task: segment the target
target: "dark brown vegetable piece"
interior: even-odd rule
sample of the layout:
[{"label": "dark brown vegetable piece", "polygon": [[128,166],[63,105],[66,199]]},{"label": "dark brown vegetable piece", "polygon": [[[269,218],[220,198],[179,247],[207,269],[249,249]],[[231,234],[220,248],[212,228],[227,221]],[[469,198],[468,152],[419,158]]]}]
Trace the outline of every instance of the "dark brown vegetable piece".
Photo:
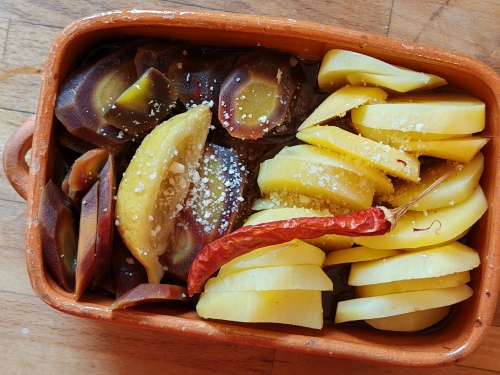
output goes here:
[{"label": "dark brown vegetable piece", "polygon": [[107,162],[102,170],[99,178],[98,193],[97,231],[96,236],[95,259],[95,269],[93,281],[93,288],[105,280],[110,271],[113,246],[114,230],[114,208],[115,204],[114,196],[116,192],[116,182],[113,156],[109,153]]},{"label": "dark brown vegetable piece", "polygon": [[154,68],[150,68],[143,73],[135,83],[134,83],[121,94],[111,106],[107,107],[103,114],[104,119],[112,125],[126,133],[133,135],[137,135],[152,129],[166,118],[176,104],[177,96],[174,84],[160,72]]},{"label": "dark brown vegetable piece", "polygon": [[185,287],[175,285],[159,284],[141,284],[124,294],[113,303],[109,308],[113,310],[125,308],[139,303],[156,302],[173,300],[182,301],[190,301],[191,299],[188,295]]},{"label": "dark brown vegetable piece", "polygon": [[264,49],[256,49],[240,57],[231,71],[223,81],[220,92],[220,104],[218,114],[219,120],[227,131],[234,137],[253,140],[261,138],[274,128],[284,123],[286,116],[290,117],[290,110],[294,105],[297,90],[301,83],[298,60],[287,54],[276,51]]},{"label": "dark brown vegetable piece", "polygon": [[110,146],[130,141],[132,137],[125,134],[105,121],[102,116],[103,111],[114,102],[137,78],[134,62],[134,58],[138,43],[134,42],[112,53],[95,63],[82,68],[71,75],[63,84],[58,93],[55,113],[57,117],[70,133],[86,141],[98,146]]},{"label": "dark brown vegetable piece", "polygon": [[77,250],[78,237],[74,218],[72,212],[65,203],[64,197],[62,192],[50,179],[42,190],[40,201],[38,216],[43,252],[44,263],[56,281],[68,292],[73,292],[75,283],[75,269]]}]

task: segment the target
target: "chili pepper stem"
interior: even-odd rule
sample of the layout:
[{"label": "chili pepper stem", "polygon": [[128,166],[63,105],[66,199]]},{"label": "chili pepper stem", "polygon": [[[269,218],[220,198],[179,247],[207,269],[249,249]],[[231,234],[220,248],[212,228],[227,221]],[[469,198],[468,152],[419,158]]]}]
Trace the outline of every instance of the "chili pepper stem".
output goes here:
[{"label": "chili pepper stem", "polygon": [[391,209],[389,209],[383,206],[377,206],[384,212],[386,220],[390,222],[391,226],[390,231],[394,230],[397,220],[407,212],[409,208],[425,196],[432,191],[442,182],[447,178],[452,175],[459,171],[463,168],[463,165],[457,165],[451,170],[439,178],[428,187],[416,197],[409,202],[403,206],[398,207]]}]

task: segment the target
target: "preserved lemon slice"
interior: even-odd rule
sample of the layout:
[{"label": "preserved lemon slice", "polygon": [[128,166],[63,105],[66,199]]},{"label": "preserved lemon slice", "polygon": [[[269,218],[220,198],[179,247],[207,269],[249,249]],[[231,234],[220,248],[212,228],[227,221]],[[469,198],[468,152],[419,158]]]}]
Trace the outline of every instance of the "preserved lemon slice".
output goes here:
[{"label": "preserved lemon slice", "polygon": [[416,332],[432,326],[446,317],[450,311],[450,306],[443,306],[437,308],[422,310],[383,318],[367,319],[365,322],[375,328],[382,330],[405,332]]},{"label": "preserved lemon slice", "polygon": [[208,106],[199,106],[189,111],[176,116],[158,126],[144,139],[130,163],[119,186],[116,205],[116,216],[118,229],[127,247],[146,269],[150,283],[159,283],[165,272],[157,257],[166,251],[176,217],[187,194],[191,182],[196,176],[197,163],[201,156],[208,133],[211,120],[211,113]]},{"label": "preserved lemon slice", "polygon": [[473,291],[468,285],[464,284],[456,287],[428,290],[412,291],[372,297],[360,298],[339,302],[336,311],[335,323],[340,323],[350,321],[372,319],[398,315],[416,311],[451,305],[462,301],[473,295]]},{"label": "preserved lemon slice", "polygon": [[376,284],[359,286],[355,287],[355,295],[358,297],[368,297],[417,290],[434,289],[458,286],[466,283],[470,281],[470,271],[464,271],[442,276],[417,279],[405,280]]},{"label": "preserved lemon slice", "polygon": [[351,269],[348,280],[348,284],[356,286],[384,283],[400,280],[418,279],[432,277],[436,277],[470,270],[477,267],[480,263],[479,256],[475,250],[458,242],[432,249],[402,254],[382,259],[363,262],[353,263]]}]

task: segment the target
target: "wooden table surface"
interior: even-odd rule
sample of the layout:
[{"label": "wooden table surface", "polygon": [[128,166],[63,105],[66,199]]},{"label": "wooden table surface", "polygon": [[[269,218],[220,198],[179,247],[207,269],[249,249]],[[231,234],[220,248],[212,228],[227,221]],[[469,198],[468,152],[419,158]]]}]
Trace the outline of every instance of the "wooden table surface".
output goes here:
[{"label": "wooden table surface", "polygon": [[[25,222],[26,204],[11,187],[2,169],[0,173],[0,336],[0,374],[7,374],[196,374],[296,374],[311,373],[316,375],[336,373],[393,374],[500,374],[500,305],[483,344],[473,356],[455,366],[435,369],[404,369],[361,363],[355,361],[228,344],[108,325],[68,316],[45,305],[32,291],[25,266]],[[218,10],[229,12],[260,14],[320,22],[438,47],[468,55],[483,61],[500,73],[500,0],[471,1],[463,0],[257,0],[181,0],[173,1],[151,0],[0,0],[0,152],[11,133],[35,111],[45,56],[55,35],[74,19],[117,8],[134,7],[163,7]]]}]

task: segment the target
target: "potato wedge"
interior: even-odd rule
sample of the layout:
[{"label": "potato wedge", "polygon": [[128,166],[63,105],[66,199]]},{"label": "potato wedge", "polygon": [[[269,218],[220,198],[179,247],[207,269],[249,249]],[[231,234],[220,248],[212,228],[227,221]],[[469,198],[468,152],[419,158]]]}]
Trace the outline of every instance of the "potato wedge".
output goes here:
[{"label": "potato wedge", "polygon": [[451,305],[465,300],[473,295],[473,291],[468,285],[464,284],[456,287],[428,290],[414,291],[385,295],[372,297],[360,298],[339,302],[336,311],[335,323],[340,323],[350,321],[371,319],[392,316],[423,310]]},{"label": "potato wedge", "polygon": [[370,297],[380,295],[390,294],[416,290],[437,289],[458,286],[470,282],[470,271],[464,271],[456,273],[435,277],[406,280],[400,280],[392,282],[358,286],[355,287],[355,295],[358,297]]},{"label": "potato wedge", "polygon": [[362,237],[354,237],[354,243],[372,248],[385,249],[417,248],[434,245],[442,244],[460,235],[477,222],[489,207],[480,185],[473,192],[466,200],[459,204],[429,211],[409,211],[399,219],[394,230],[382,236]]},{"label": "potato wedge", "polygon": [[289,242],[257,249],[236,258],[222,266],[217,276],[221,276],[230,273],[237,272],[253,268],[300,265],[312,265],[323,266],[325,259],[325,253],[316,247],[308,244],[300,240],[296,239]]},{"label": "potato wedge", "polygon": [[326,259],[325,266],[346,263],[351,263],[368,261],[383,258],[385,258],[404,253],[402,250],[393,250],[391,249],[387,250],[373,249],[362,246],[358,247],[334,251],[328,254]]},{"label": "potato wedge", "polygon": [[318,76],[318,84],[323,91],[333,91],[348,83],[386,87],[397,91],[404,92],[420,88],[429,90],[446,84],[445,80],[433,75],[418,72],[392,65],[372,57],[359,53],[337,49],[333,49],[326,53],[323,59]]},{"label": "potato wedge", "polygon": [[318,329],[323,327],[323,315],[321,295],[321,291],[309,290],[284,290],[282,291],[259,291],[202,293],[196,308],[198,315],[203,318],[218,319],[242,322],[264,322],[288,324]]},{"label": "potato wedge", "polygon": [[425,132],[427,133],[412,131],[407,131],[405,132],[397,130],[372,128],[350,122],[351,127],[360,135],[377,142],[382,142],[397,148],[401,147],[412,141],[430,141],[447,139],[468,137],[473,134],[441,134]]},{"label": "potato wedge", "polygon": [[451,139],[428,141],[414,141],[406,143],[402,146],[406,152],[413,153],[418,156],[423,155],[460,162],[469,163],[472,159],[486,144],[489,140],[489,138],[474,136],[475,137],[470,137]]},{"label": "potato wedge", "polygon": [[257,182],[262,194],[269,194],[273,192],[282,191],[296,193],[306,196],[311,196],[343,206],[354,209],[366,209],[370,207],[374,196],[374,186],[369,180],[354,173],[332,166],[321,166],[308,162],[295,159],[276,158],[265,161],[261,164]]},{"label": "potato wedge", "polygon": [[383,330],[403,332],[416,332],[430,327],[442,320],[450,313],[450,306],[443,306],[435,308],[417,311],[388,317],[371,319],[364,320],[366,323],[377,329]]},{"label": "potato wedge", "polygon": [[351,118],[353,123],[373,128],[398,130],[404,132],[413,131],[425,133],[462,134],[469,134],[482,131],[485,126],[485,103],[469,95],[455,92],[439,92],[433,93],[404,95],[390,98],[383,104],[367,104],[351,110]]},{"label": "potato wedge", "polygon": [[248,269],[243,271],[226,273],[210,279],[206,282],[204,293],[219,292],[262,291],[267,290],[308,290],[333,291],[333,283],[319,265],[287,265],[285,266],[278,266]]},{"label": "potato wedge", "polygon": [[373,183],[376,191],[381,194],[386,194],[393,191],[393,186],[391,180],[380,170],[359,160],[357,160],[347,155],[342,155],[326,149],[311,145],[302,144],[285,148],[276,155],[276,157],[292,158],[306,161],[323,166],[328,165],[341,168],[367,178]]},{"label": "potato wedge", "polygon": [[[269,222],[301,217],[320,217],[331,216],[323,211],[300,208],[276,208],[274,209],[264,210],[249,216],[244,225],[254,225]],[[308,243],[321,249],[326,252],[348,248],[352,246],[353,242],[352,238],[348,236],[332,235],[327,235],[314,239],[303,240]]]},{"label": "potato wedge", "polygon": [[129,165],[119,186],[116,205],[116,215],[118,230],[127,247],[147,270],[149,283],[159,283],[165,271],[157,258],[166,251],[175,222],[175,217],[182,207],[181,204],[186,198],[191,181],[195,178],[197,163],[203,151],[211,120],[210,107],[202,105],[182,114],[176,116],[158,126],[144,139]]},{"label": "potato wedge", "polygon": [[459,242],[432,249],[401,254],[386,258],[352,264],[347,284],[355,286],[385,283],[401,280],[421,279],[426,278],[443,276],[459,272],[468,271],[479,266],[480,262],[478,253],[473,249]]},{"label": "potato wedge", "polygon": [[[416,203],[409,209],[417,211],[430,210],[454,205],[465,201],[473,192],[478,185],[484,168],[484,156],[479,152],[470,163],[463,165],[461,170],[449,177]],[[422,192],[435,181],[440,177],[449,172],[455,165],[443,162],[441,163],[431,163],[422,166],[420,176],[421,179],[419,183],[404,182],[400,184],[396,184],[394,193],[382,197],[383,200],[394,206],[402,206],[408,203]]]},{"label": "potato wedge", "polygon": [[344,117],[347,111],[367,103],[371,103],[384,102],[388,95],[382,89],[373,87],[360,87],[347,85],[336,91],[323,101],[305,121],[299,127],[299,131],[315,125],[321,125],[326,123],[336,117]]},{"label": "potato wedge", "polygon": [[334,126],[314,126],[297,133],[297,138],[305,142],[316,146],[323,147],[335,152],[346,154],[363,161],[393,176],[399,177],[403,179],[415,182],[419,182],[419,170],[420,164],[418,159],[388,145],[381,144],[361,136],[357,136],[344,130]]}]

